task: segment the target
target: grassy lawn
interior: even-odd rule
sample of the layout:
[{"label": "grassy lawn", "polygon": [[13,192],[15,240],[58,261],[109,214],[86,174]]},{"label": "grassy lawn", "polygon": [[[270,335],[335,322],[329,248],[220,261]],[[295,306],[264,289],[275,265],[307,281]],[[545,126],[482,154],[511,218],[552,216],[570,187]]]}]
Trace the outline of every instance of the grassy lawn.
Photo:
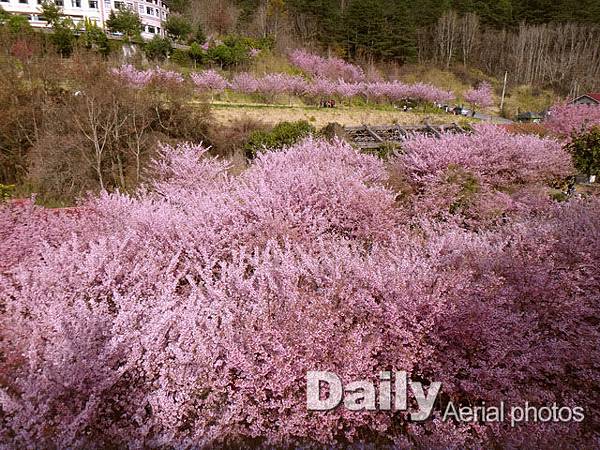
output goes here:
[{"label": "grassy lawn", "polygon": [[416,125],[421,124],[427,121],[431,124],[440,124],[451,123],[455,121],[461,123],[474,121],[466,118],[453,116],[449,114],[417,110],[409,112],[394,109],[391,105],[338,106],[334,108],[321,108],[313,106],[294,104],[290,105],[257,103],[238,103],[219,101],[212,101],[211,105],[213,114],[218,123],[226,125],[243,118],[258,120],[266,123],[273,124],[283,121],[289,121],[306,120],[318,128],[325,126],[329,123],[334,122],[347,126],[366,124],[372,125],[387,124]]}]

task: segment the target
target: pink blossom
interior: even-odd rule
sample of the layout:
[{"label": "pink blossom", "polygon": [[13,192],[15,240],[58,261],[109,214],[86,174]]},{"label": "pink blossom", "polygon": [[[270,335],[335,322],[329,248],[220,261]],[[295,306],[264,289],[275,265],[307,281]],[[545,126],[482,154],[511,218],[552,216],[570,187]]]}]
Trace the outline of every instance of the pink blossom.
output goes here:
[{"label": "pink blossom", "polygon": [[191,75],[197,86],[204,90],[222,91],[228,87],[236,91],[250,94],[258,92],[264,95],[274,96],[282,94],[315,97],[326,97],[337,96],[343,98],[350,98],[361,96],[374,101],[383,102],[394,102],[409,99],[430,102],[447,100],[453,97],[451,93],[437,88],[431,85],[422,83],[411,85],[405,84],[398,81],[360,82],[347,82],[342,79],[335,81],[322,77],[318,77],[308,80],[300,76],[281,73],[269,73],[261,77],[256,77],[248,73],[242,73],[235,75],[230,83],[214,70],[210,70]]},{"label": "pink blossom", "polygon": [[213,69],[209,69],[204,71],[192,73],[190,76],[192,80],[198,89],[198,90],[203,92],[207,91],[216,92],[221,92],[229,87],[229,83],[223,76]]},{"label": "pink blossom", "polygon": [[339,80],[335,88],[335,94],[343,98],[352,98],[357,96],[361,94],[363,87],[363,83],[355,83],[347,82],[343,80]]},{"label": "pink blossom", "polygon": [[[245,172],[232,176],[225,161],[209,157],[202,145],[164,146],[149,170],[149,183],[134,194],[105,193],[84,203],[75,215],[27,205],[0,204],[0,253],[11,262],[0,267],[0,317],[2,321],[0,392],[2,441],[19,448],[290,447],[326,448],[382,444],[410,448],[593,448],[597,442],[596,422],[588,417],[581,423],[456,423],[439,419],[448,399],[456,404],[571,405],[593,411],[600,402],[598,327],[600,280],[600,200],[537,203],[538,187],[570,171],[570,162],[557,141],[510,134],[488,125],[472,134],[408,140],[404,153],[389,163],[358,152],[344,142],[309,139],[282,151],[262,153]],[[343,406],[324,413],[306,410],[306,371],[332,370],[344,380],[379,379],[380,370],[406,370],[413,379],[442,382],[442,396],[431,420],[413,423],[405,412],[373,411],[349,412]],[[472,192],[482,222],[465,224],[448,220],[444,195],[455,184],[459,201]],[[486,223],[497,208],[509,212],[492,227]],[[420,215],[422,202],[441,207]]]},{"label": "pink blossom", "polygon": [[179,72],[168,70],[163,69],[157,66],[153,71],[153,79],[164,82],[178,84],[183,84],[184,80],[183,76]]},{"label": "pink blossom", "polygon": [[230,85],[231,89],[238,92],[245,93],[254,93],[258,90],[259,86],[259,81],[252,75],[246,72],[235,75]]},{"label": "pink blossom", "polygon": [[126,64],[120,67],[112,69],[112,73],[134,87],[139,88],[144,87],[151,83],[155,73],[151,70],[143,70],[145,71],[138,70],[130,64]]},{"label": "pink blossom", "polygon": [[554,133],[564,138],[569,138],[571,135],[586,131],[595,126],[600,126],[600,107],[596,105],[580,105],[560,103],[553,106],[548,112],[548,117],[544,122],[544,126]]},{"label": "pink blossom", "polygon": [[360,88],[360,92],[368,99],[376,101],[384,101],[395,102],[403,100],[410,100],[430,102],[439,101],[447,101],[453,97],[452,93],[440,89],[434,86],[423,83],[419,83],[411,85],[396,81],[378,81],[380,82],[361,83]]},{"label": "pink blossom", "polygon": [[337,83],[325,78],[316,78],[307,84],[306,91],[305,91],[307,95],[317,97],[323,96],[328,97],[333,96],[337,91]]},{"label": "pink blossom", "polygon": [[117,68],[113,68],[112,73],[134,87],[138,88],[145,87],[154,82],[181,84],[184,80],[183,76],[178,72],[163,69],[157,66],[155,69],[148,69],[143,71],[135,69],[132,65],[127,64]]},{"label": "pink blossom", "polygon": [[487,82],[482,82],[477,88],[473,88],[467,91],[464,95],[465,100],[472,105],[484,108],[493,105],[493,90],[491,85]]},{"label": "pink blossom", "polygon": [[291,62],[296,66],[308,74],[316,77],[320,77],[335,80],[342,79],[351,82],[356,82],[364,80],[365,76],[363,70],[358,66],[348,63],[341,59],[337,58],[324,58],[308,52],[304,50],[295,50],[289,56]]},{"label": "pink blossom", "polygon": [[562,180],[573,173],[570,157],[557,140],[543,139],[533,135],[514,135],[499,127],[491,125],[479,125],[473,135],[455,134],[446,134],[441,137],[416,137],[403,143],[404,153],[395,162],[395,169],[420,194],[420,201],[413,204],[419,215],[440,215],[458,213],[460,221],[466,218],[470,227],[478,227],[487,223],[486,219],[501,218],[520,211],[531,212],[548,206],[551,202],[547,187],[553,182]]},{"label": "pink blossom", "polygon": [[303,93],[306,83],[302,77],[289,75],[281,73],[271,73],[264,76],[258,80],[258,91],[264,94],[276,95],[279,94],[290,94],[290,95]]}]

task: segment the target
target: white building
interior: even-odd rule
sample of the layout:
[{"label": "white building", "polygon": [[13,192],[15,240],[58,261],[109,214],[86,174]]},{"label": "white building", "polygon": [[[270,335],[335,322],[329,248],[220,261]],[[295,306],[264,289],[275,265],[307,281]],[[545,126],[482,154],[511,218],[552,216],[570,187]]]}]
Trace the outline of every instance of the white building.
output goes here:
[{"label": "white building", "polygon": [[[150,40],[154,35],[165,36],[162,26],[162,21],[166,19],[169,12],[168,6],[161,0],[53,0],[56,4],[62,8],[64,15],[71,17],[76,24],[82,23],[87,18],[106,31],[105,23],[109,16],[110,11],[125,7],[132,9],[139,14],[143,26],[142,37]],[[42,0],[0,0],[0,6],[8,12],[26,15],[33,27],[46,28],[48,25],[41,15],[40,10]]]}]

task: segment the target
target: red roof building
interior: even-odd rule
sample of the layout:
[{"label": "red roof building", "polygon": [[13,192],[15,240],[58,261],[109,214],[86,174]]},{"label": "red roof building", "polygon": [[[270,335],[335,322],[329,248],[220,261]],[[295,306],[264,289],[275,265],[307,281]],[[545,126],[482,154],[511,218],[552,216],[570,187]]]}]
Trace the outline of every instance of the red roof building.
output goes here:
[{"label": "red roof building", "polygon": [[600,105],[600,93],[589,93],[582,95],[573,100],[573,104],[579,104],[596,105]]}]

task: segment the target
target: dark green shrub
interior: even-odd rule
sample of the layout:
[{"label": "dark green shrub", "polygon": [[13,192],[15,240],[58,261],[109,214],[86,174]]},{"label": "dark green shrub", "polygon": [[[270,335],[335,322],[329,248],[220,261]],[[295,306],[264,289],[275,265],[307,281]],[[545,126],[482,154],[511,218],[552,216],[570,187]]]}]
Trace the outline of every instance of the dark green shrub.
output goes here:
[{"label": "dark green shrub", "polygon": [[574,166],[581,174],[588,175],[600,175],[600,127],[593,127],[590,131],[574,136],[566,148],[572,156]]},{"label": "dark green shrub", "polygon": [[31,26],[26,16],[17,14],[12,14],[7,17],[4,22],[12,34],[23,34],[31,31]]},{"label": "dark green shrub", "polygon": [[181,66],[189,67],[192,62],[189,51],[187,51],[180,49],[174,49],[171,55],[170,60],[175,63]]},{"label": "dark green shrub", "polygon": [[193,61],[194,65],[201,64],[205,61],[206,57],[206,52],[203,50],[198,42],[193,42],[190,46],[188,53],[189,58]]},{"label": "dark green shrub", "polygon": [[205,34],[201,23],[200,23],[196,25],[196,30],[193,36],[193,41],[199,44],[203,44],[207,39]]},{"label": "dark green shrub", "polygon": [[142,23],[138,14],[134,11],[130,10],[127,8],[122,8],[117,11],[111,10],[106,25],[109,32],[116,33],[122,33],[127,40],[134,39],[139,39],[142,29]]},{"label": "dark green shrub", "polygon": [[275,126],[271,131],[256,131],[252,132],[244,148],[248,158],[254,158],[258,152],[264,149],[276,149],[293,144],[309,134],[314,133],[316,129],[308,122],[303,120],[295,122],[281,122]]},{"label": "dark green shrub", "polygon": [[68,18],[57,21],[53,26],[53,32],[48,38],[55,48],[57,53],[64,57],[69,57],[74,50],[76,39],[73,22]]},{"label": "dark green shrub", "polygon": [[224,38],[222,44],[209,48],[207,55],[207,59],[214,64],[218,64],[222,68],[233,66],[238,66],[247,63],[250,59],[250,53],[251,49],[270,49],[273,45],[273,41],[267,38],[257,39],[233,35]]},{"label": "dark green shrub", "polygon": [[161,61],[166,59],[171,53],[173,49],[170,40],[166,38],[161,38],[160,36],[156,35],[149,41],[145,43],[144,47],[144,51],[147,57],[152,60],[157,60]]},{"label": "dark green shrub", "polygon": [[191,34],[192,30],[192,25],[190,21],[185,17],[180,14],[175,13],[170,15],[163,23],[163,26],[168,35],[177,41],[182,41],[186,39]]},{"label": "dark green shrub", "polygon": [[401,150],[398,145],[390,142],[384,142],[379,148],[373,149],[364,150],[364,153],[371,154],[385,160],[389,159],[391,157]]},{"label": "dark green shrub", "polygon": [[248,60],[248,55],[244,53],[240,52],[240,48],[234,48],[222,44],[209,49],[207,53],[207,58],[212,62],[219,65],[222,68],[228,67],[234,65],[238,65]]},{"label": "dark green shrub", "polygon": [[105,56],[109,54],[111,50],[108,38],[101,28],[89,19],[86,19],[84,23],[84,29],[80,37],[80,43],[87,49],[92,49]]}]

